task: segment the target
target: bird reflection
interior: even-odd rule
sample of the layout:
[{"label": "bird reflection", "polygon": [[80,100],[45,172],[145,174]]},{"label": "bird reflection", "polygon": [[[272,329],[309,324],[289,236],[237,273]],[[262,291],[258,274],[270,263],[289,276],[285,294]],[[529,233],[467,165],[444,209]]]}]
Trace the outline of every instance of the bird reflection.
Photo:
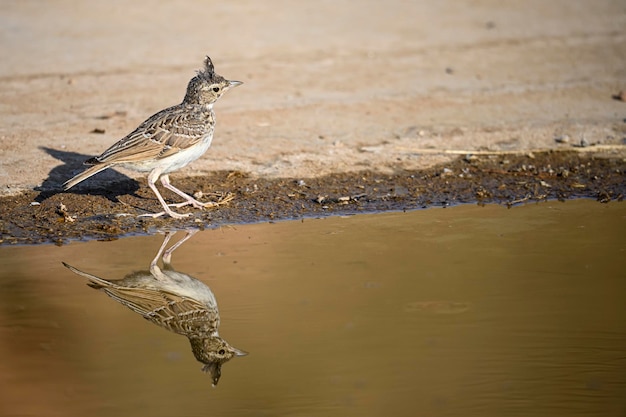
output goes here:
[{"label": "bird reflection", "polygon": [[[165,249],[174,233],[168,232],[157,254],[150,264],[149,271],[132,272],[120,280],[106,280],[77,269],[66,263],[62,263],[71,271],[88,279],[90,287],[104,291],[108,296],[139,314],[153,323],[174,332],[188,337],[195,358],[204,364],[202,370],[210,374],[213,386],[217,385],[221,374],[221,365],[236,356],[243,356],[247,353],[233,347],[218,335],[220,320],[215,296],[207,285],[188,275],[174,270],[171,264],[172,253],[198,231],[190,231],[179,241],[166,251]],[[163,262],[163,269],[158,266],[159,257]]]}]

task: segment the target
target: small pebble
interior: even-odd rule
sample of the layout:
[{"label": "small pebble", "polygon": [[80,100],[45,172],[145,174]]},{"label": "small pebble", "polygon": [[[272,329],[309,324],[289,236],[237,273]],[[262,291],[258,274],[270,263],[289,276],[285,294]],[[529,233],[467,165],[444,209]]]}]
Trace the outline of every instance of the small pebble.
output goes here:
[{"label": "small pebble", "polygon": [[614,99],[619,101],[626,102],[626,90],[621,90],[623,91],[620,91],[616,94],[612,96],[613,98]]},{"label": "small pebble", "polygon": [[567,134],[565,135],[554,138],[555,142],[560,143],[561,143],[565,144],[570,142],[570,138]]}]

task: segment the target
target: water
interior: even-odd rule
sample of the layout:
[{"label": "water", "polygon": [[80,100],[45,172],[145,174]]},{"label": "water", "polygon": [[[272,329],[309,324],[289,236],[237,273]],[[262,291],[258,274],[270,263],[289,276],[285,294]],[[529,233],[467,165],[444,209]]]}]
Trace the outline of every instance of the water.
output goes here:
[{"label": "water", "polygon": [[[588,200],[563,203],[553,202],[514,208],[465,206],[452,208],[229,227],[197,233],[173,253],[172,266],[209,286],[216,298],[221,318],[220,337],[250,354],[224,363],[219,384],[212,389],[210,376],[202,372],[186,338],[152,324],[100,292],[85,286],[87,280],[63,267],[61,260],[98,277],[118,280],[135,270],[147,270],[163,241],[164,235],[128,238],[112,242],[73,243],[66,246],[0,247],[0,411],[0,415],[119,416],[219,415],[224,416],[382,416],[553,416],[626,415],[626,207],[622,202],[603,205]],[[169,244],[184,237],[180,231]]]}]

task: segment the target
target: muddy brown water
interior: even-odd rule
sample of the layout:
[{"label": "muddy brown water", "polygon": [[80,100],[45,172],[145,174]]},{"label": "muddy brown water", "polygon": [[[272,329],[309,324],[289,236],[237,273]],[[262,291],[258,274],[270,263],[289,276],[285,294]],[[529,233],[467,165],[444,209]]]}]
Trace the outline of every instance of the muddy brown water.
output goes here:
[{"label": "muddy brown water", "polygon": [[[623,203],[600,204],[586,199],[564,202],[545,202],[507,209],[496,205],[458,207],[236,226],[198,232],[172,253],[173,268],[204,283],[215,294],[221,319],[219,334],[232,345],[250,353],[223,364],[220,382],[215,388],[196,360],[185,337],[160,328],[86,284],[87,280],[62,266],[62,261],[101,278],[120,279],[133,271],[146,270],[163,242],[163,235],[126,238],[110,242],[76,242],[61,246],[0,247],[0,356],[0,415],[133,416],[199,415],[246,416],[284,415],[363,416],[487,416],[624,415],[626,408],[626,208]],[[185,234],[178,231],[169,245]]]}]

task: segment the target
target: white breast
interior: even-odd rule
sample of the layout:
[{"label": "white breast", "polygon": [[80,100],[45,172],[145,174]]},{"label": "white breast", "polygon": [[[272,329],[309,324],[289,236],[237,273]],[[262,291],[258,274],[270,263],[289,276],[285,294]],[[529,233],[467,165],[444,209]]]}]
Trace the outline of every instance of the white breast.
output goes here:
[{"label": "white breast", "polygon": [[212,129],[201,141],[192,147],[178,152],[165,158],[161,159],[142,161],[138,161],[131,163],[120,164],[126,168],[141,172],[148,172],[158,167],[162,169],[162,173],[165,174],[178,170],[186,166],[200,157],[207,151],[211,144],[213,135]]},{"label": "white breast", "polygon": [[190,148],[181,151],[174,155],[159,161],[164,168],[163,173],[169,173],[182,168],[199,158],[207,151],[211,144],[213,135],[212,132],[204,137],[201,142]]}]

